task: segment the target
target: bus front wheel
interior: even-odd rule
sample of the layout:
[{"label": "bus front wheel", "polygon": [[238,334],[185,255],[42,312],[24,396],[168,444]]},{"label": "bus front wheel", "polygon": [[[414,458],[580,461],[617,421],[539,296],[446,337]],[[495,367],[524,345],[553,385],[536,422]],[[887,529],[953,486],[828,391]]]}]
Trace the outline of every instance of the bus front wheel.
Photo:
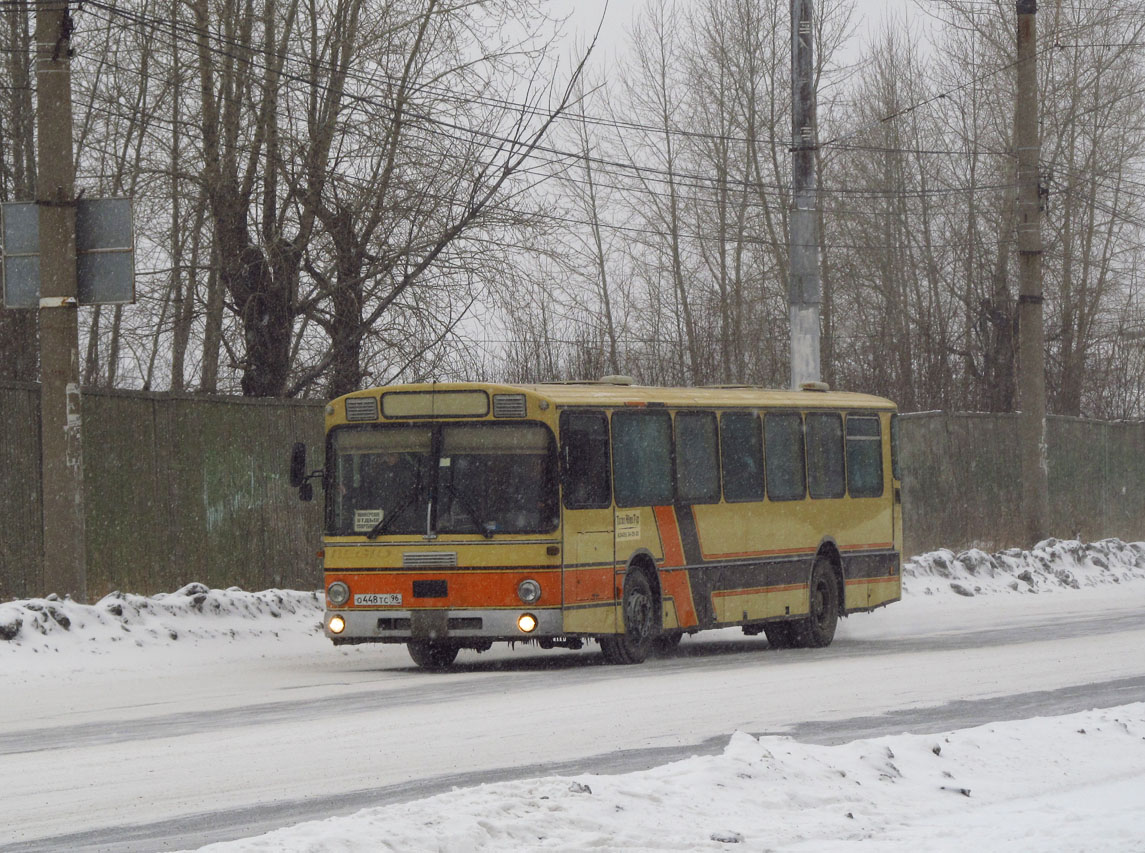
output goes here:
[{"label": "bus front wheel", "polygon": [[410,656],[419,667],[431,670],[441,670],[451,665],[455,660],[459,651],[458,646],[448,643],[423,640],[419,641],[410,641],[407,645]]},{"label": "bus front wheel", "polygon": [[681,642],[683,635],[683,631],[670,631],[672,632],[662,633],[654,640],[653,647],[657,654],[666,656],[674,653],[678,648]]},{"label": "bus front wheel", "polygon": [[622,602],[625,632],[620,635],[599,637],[599,641],[606,662],[618,664],[635,664],[643,662],[648,655],[659,633],[656,602],[647,578],[641,570],[631,570],[625,576]]}]

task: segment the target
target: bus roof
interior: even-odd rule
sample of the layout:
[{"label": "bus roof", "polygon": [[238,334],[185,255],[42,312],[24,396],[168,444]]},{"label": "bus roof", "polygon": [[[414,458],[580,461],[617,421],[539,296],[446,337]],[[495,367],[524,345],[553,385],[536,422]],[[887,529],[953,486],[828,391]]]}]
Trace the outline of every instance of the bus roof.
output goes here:
[{"label": "bus roof", "polygon": [[784,390],[742,385],[681,387],[651,386],[604,381],[530,384],[483,383],[475,382],[406,384],[371,388],[344,395],[348,398],[373,396],[393,392],[416,392],[484,390],[492,394],[524,393],[535,398],[546,400],[555,407],[584,406],[614,407],[654,403],[676,408],[696,406],[710,407],[845,408],[896,410],[895,404],[888,399],[873,395],[848,392],[816,390]]}]

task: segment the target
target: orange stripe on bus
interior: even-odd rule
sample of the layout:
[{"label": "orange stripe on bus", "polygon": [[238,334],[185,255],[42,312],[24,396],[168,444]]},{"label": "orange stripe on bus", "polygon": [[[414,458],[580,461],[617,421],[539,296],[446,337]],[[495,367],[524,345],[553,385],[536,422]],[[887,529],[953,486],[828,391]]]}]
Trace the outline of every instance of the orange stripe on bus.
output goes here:
[{"label": "orange stripe on bus", "polygon": [[807,584],[791,584],[748,589],[726,590],[713,591],[711,594],[713,598],[760,594],[802,590],[807,588]]},{"label": "orange stripe on bus", "polygon": [[674,508],[670,506],[655,506],[653,509],[659,530],[664,559],[664,567],[676,567],[685,565],[684,550],[675,514]]},{"label": "orange stripe on bus", "polygon": [[681,628],[688,628],[698,624],[698,618],[695,610],[689,574],[688,570],[678,570],[664,569],[660,574],[662,593],[665,598],[672,598],[675,604],[678,623]]},{"label": "orange stripe on bus", "polygon": [[751,557],[786,555],[791,555],[795,554],[804,555],[809,557],[814,556],[815,551],[809,551],[806,549],[797,548],[793,549],[780,549],[742,552],[734,552],[718,553],[714,554],[703,551],[702,555],[705,560],[712,560]]},{"label": "orange stripe on bus", "polygon": [[675,603],[678,623],[681,628],[688,628],[698,624],[688,570],[681,570],[686,563],[683,546],[674,507],[670,506],[654,506],[653,510],[657,522],[663,555],[660,577],[663,596],[672,598]]},{"label": "orange stripe on bus", "polygon": [[881,583],[900,580],[898,575],[880,576],[878,577],[849,579],[845,581],[846,585],[861,585],[866,584]]}]

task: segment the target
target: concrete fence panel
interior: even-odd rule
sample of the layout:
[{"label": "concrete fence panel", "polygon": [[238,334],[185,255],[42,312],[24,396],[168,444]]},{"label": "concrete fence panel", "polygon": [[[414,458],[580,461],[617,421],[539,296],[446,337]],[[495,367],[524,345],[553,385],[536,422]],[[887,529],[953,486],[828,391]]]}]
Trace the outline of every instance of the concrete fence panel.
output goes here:
[{"label": "concrete fence panel", "polygon": [[[115,589],[145,594],[172,590],[193,580],[216,586],[315,588],[320,585],[321,490],[313,503],[302,504],[287,483],[288,454],[294,441],[306,441],[314,468],[322,459],[322,403],[89,391],[84,394],[84,452],[88,587],[92,600]],[[908,555],[943,547],[997,549],[1025,543],[1016,415],[922,413],[902,415],[900,434],[905,546]],[[1145,539],[1145,423],[1100,423],[1052,416],[1046,425],[1052,535]],[[0,600],[44,594],[41,551],[39,388],[34,385],[0,382]]]},{"label": "concrete fence panel", "polygon": [[1113,425],[1070,418],[1052,418],[1047,421],[1047,445],[1051,450],[1048,471],[1050,499],[1050,516],[1057,535],[1076,536],[1091,539],[1111,534],[1108,490],[1110,486],[1110,432]]},{"label": "concrete fence panel", "polygon": [[[115,392],[86,391],[84,395],[84,456],[88,589],[92,600],[115,589],[147,594],[171,590],[193,580],[217,586],[316,588],[322,584],[316,550],[320,547],[321,501],[302,505],[287,482],[289,448],[295,440],[305,441],[320,454],[322,445],[322,403],[270,401]],[[0,545],[0,599],[43,594],[39,464],[38,387],[16,387],[9,383],[0,387],[0,518],[5,519]]]},{"label": "concrete fence panel", "polygon": [[923,413],[902,416],[900,434],[901,465],[903,481],[904,549],[909,555],[944,547],[976,547],[991,549],[1022,540],[1020,464],[1018,454],[1018,420],[1014,415]]},{"label": "concrete fence panel", "polygon": [[7,383],[0,385],[0,601],[22,596],[42,588],[42,533],[40,477],[40,431],[39,424],[40,394],[38,385]]}]

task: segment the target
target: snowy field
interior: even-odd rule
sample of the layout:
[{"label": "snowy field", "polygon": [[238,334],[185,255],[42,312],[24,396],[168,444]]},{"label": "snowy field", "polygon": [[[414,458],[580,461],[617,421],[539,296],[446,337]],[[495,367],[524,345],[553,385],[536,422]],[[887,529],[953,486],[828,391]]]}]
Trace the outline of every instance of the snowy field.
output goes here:
[{"label": "snowy field", "polygon": [[[724,850],[962,850],[1145,851],[1145,704],[1132,704],[1064,716],[1009,721],[939,734],[903,734],[826,746],[731,731],[723,754],[698,756],[648,770],[612,775],[582,774],[486,784],[201,848],[216,851]],[[245,663],[247,673],[273,669],[314,644],[320,644],[321,598],[315,592],[212,590],[194,583],[176,592],[147,598],[115,593],[90,606],[49,599],[0,603],[0,688],[7,721],[33,716],[47,704],[66,708],[69,685],[98,683],[129,696],[136,680],[179,679],[180,669],[204,658]],[[933,552],[904,565],[904,601],[877,614],[905,631],[949,610],[1021,624],[1021,614],[1037,609],[1041,619],[1077,600],[1138,611],[1145,605],[1145,544],[1108,540],[1094,544],[1049,540],[1030,552]],[[844,621],[838,643],[862,638],[866,616]],[[353,647],[335,651],[348,660],[363,660],[376,649]],[[686,646],[726,632],[713,632],[685,641]],[[125,703],[124,715],[146,713]]]}]

